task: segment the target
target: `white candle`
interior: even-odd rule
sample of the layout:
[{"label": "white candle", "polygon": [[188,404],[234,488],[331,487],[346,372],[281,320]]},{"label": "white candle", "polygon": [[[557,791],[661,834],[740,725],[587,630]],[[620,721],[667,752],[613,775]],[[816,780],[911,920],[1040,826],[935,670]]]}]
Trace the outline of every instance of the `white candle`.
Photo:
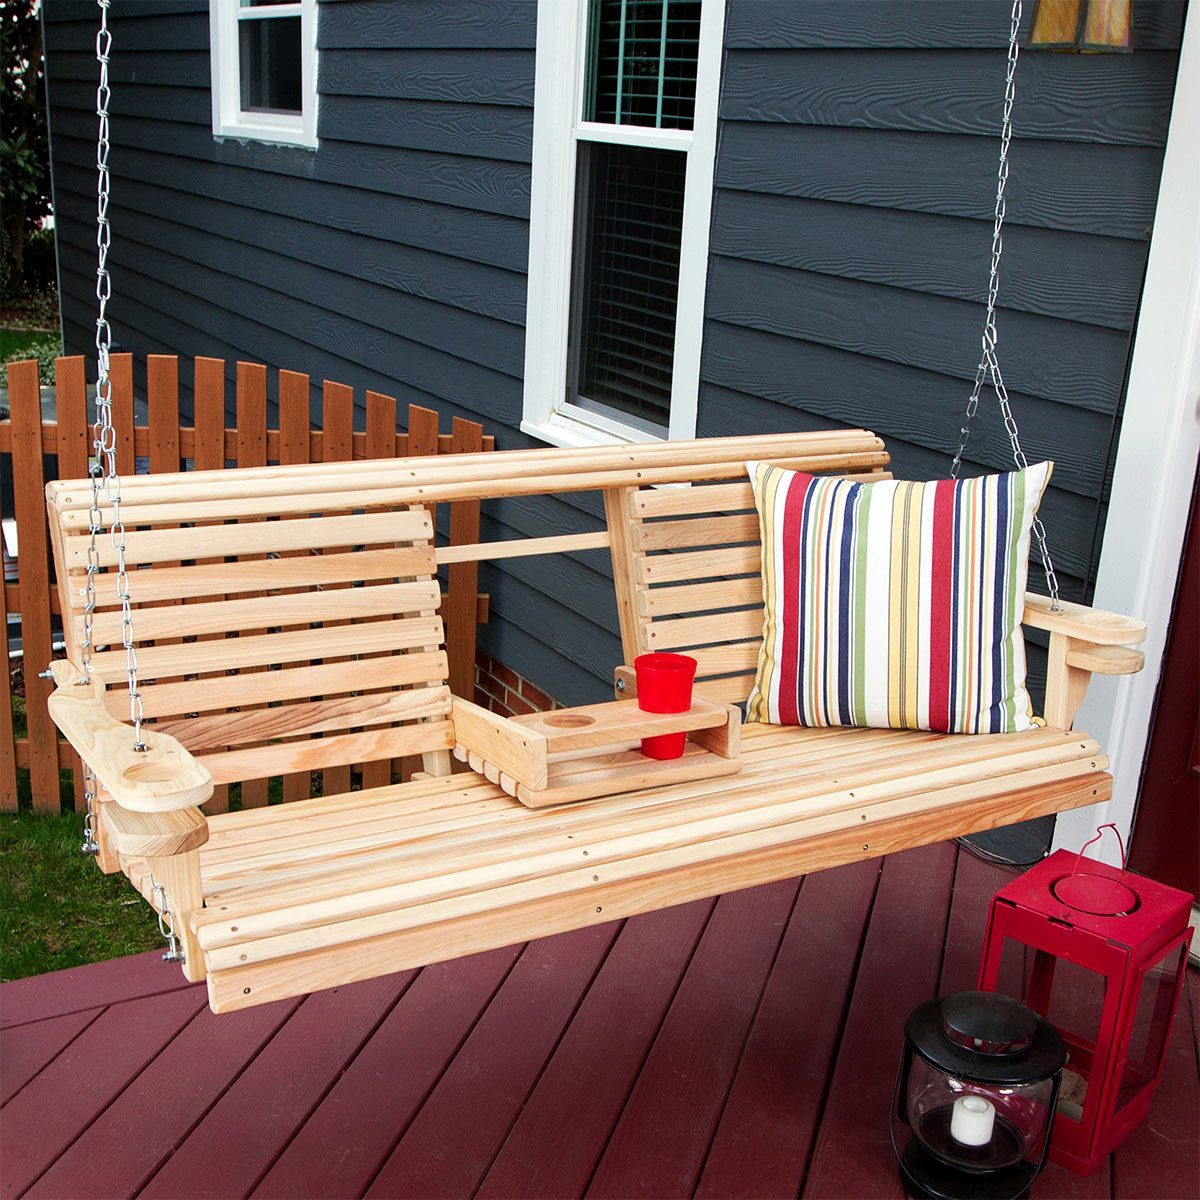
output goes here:
[{"label": "white candle", "polygon": [[950,1132],[952,1137],[961,1144],[972,1146],[984,1146],[991,1140],[995,1116],[995,1107],[990,1101],[975,1095],[964,1095],[955,1100],[952,1113]]}]

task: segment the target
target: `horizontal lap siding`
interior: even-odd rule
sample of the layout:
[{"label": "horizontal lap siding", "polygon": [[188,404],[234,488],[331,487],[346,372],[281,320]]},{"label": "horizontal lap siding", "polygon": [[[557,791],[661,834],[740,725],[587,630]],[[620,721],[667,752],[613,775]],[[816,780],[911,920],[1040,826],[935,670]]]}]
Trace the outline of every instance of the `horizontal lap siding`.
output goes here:
[{"label": "horizontal lap siding", "polygon": [[[700,405],[700,432],[713,435],[834,424],[864,424],[886,438],[899,476],[926,478],[946,473],[977,361],[987,274],[1009,3],[961,5],[927,2],[781,5],[763,0],[731,0],[728,11]],[[998,348],[1028,458],[1055,458],[1057,468],[1043,510],[1065,592],[1085,597],[1094,571],[1171,105],[1183,6],[1149,1],[1135,5],[1135,53],[1123,56],[1081,56],[1025,51],[1019,60]],[[1010,467],[1009,441],[987,393],[970,447],[968,471]]]},{"label": "horizontal lap siding", "polygon": [[[344,0],[320,5],[320,148],[314,152],[211,137],[207,3],[114,0],[114,320],[117,339],[129,349],[252,358],[352,383],[482,422],[503,447],[531,444],[518,430],[522,392],[536,8],[535,0]],[[944,473],[975,364],[985,282],[1008,3],[729,0],[699,418],[705,436],[866,424],[887,437],[901,475]],[[1138,3],[1136,53],[1128,57],[1022,56],[1001,315],[1001,345],[1029,457],[1053,456],[1059,464],[1045,510],[1068,591],[1081,595],[1094,565],[1113,435],[1155,203],[1179,40],[1180,5]],[[510,560],[482,571],[493,614],[480,645],[567,703],[600,698],[620,653],[607,554],[584,552],[550,560]],[[51,118],[67,347],[87,352],[94,330],[94,5],[58,0],[47,8]],[[600,528],[597,498],[504,500],[484,510],[483,537],[541,536]],[[990,413],[972,439],[973,466],[1006,467],[1007,439]]]}]

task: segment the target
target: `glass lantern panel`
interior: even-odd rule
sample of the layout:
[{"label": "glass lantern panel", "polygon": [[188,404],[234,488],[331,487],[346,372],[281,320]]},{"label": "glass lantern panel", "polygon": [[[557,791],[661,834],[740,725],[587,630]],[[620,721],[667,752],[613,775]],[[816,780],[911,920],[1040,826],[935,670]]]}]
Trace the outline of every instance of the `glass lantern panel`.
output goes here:
[{"label": "glass lantern panel", "polygon": [[1026,1084],[1010,1085],[986,1084],[951,1077],[914,1054],[911,1063],[905,1096],[908,1124],[925,1149],[937,1159],[957,1168],[975,1171],[996,1170],[1039,1159],[1049,1121],[1053,1079],[1045,1079]]},{"label": "glass lantern panel", "polygon": [[1186,949],[1186,945],[1175,945],[1143,973],[1127,1049],[1126,1058],[1118,1086],[1116,1105],[1118,1110],[1133,1099],[1144,1087],[1156,1078],[1162,1059],[1169,1030],[1178,979]]}]

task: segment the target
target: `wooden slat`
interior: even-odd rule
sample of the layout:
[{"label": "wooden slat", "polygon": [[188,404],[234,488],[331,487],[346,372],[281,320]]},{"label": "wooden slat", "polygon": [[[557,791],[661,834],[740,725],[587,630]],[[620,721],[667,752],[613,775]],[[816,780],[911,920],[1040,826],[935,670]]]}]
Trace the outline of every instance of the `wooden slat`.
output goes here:
[{"label": "wooden slat", "polygon": [[[368,459],[387,459],[395,456],[397,421],[395,398],[367,390],[365,425],[366,438],[365,455]],[[392,761],[388,759],[362,763],[362,787],[366,789],[385,786],[392,781]],[[433,580],[426,584],[416,584],[411,586],[427,589],[424,608],[436,608],[440,600],[438,585]]]},{"label": "wooden slat", "polygon": [[[88,475],[90,443],[84,358],[78,356],[56,359],[55,370],[55,405],[58,437],[57,454],[57,472],[60,478],[82,478]],[[76,758],[71,765],[75,809],[82,812],[86,804],[82,765]],[[69,648],[74,649],[69,622],[64,622],[64,637]],[[57,589],[50,593],[49,600],[57,599]]]},{"label": "wooden slat", "polygon": [[116,460],[118,472],[123,476],[123,486],[134,479],[135,461],[133,359],[130,353],[121,353],[110,356],[110,376],[113,423],[116,435]]},{"label": "wooden slat", "polygon": [[[219,632],[232,633],[265,625],[275,628],[337,620],[408,614],[437,607],[439,596],[436,583],[415,581],[396,584],[381,584],[350,589],[346,593],[315,590],[252,598],[204,601],[187,606],[186,630],[189,635]],[[134,632],[137,641],[151,641],[179,630],[182,619],[169,603],[165,606],[138,608]],[[109,611],[96,614],[93,627],[99,645],[119,639],[121,626],[120,612]]]},{"label": "wooden slat", "polygon": [[59,812],[60,802],[56,730],[45,705],[53,685],[39,677],[51,659],[50,613],[45,599],[50,591],[46,531],[43,502],[43,457],[41,441],[41,406],[37,362],[29,361],[8,366],[9,402],[12,424],[14,513],[19,537],[23,671],[30,750],[30,783],[35,811]]},{"label": "wooden slat", "polygon": [[639,590],[638,603],[641,616],[651,618],[752,606],[756,606],[761,611],[763,601],[761,577],[743,578],[674,586],[646,588]]},{"label": "wooden slat", "polygon": [[707,516],[698,518],[641,523],[639,527],[639,548],[644,551],[690,549],[706,546],[728,545],[749,542],[758,543],[760,532],[757,514],[741,514],[732,516]]},{"label": "wooden slat", "polygon": [[[253,690],[250,694],[250,676],[241,677],[236,684],[238,696],[247,695],[255,702],[267,703],[354,691],[364,686],[364,672],[370,670],[370,685],[378,687],[444,682],[447,670],[445,653],[391,655],[369,660],[286,668],[260,673],[253,678]],[[230,702],[230,682],[227,676],[176,683],[149,684],[141,689],[145,713],[148,718],[227,708]],[[109,696],[110,710],[120,714],[124,701]]]},{"label": "wooden slat", "polygon": [[[281,370],[279,374],[279,445],[278,458],[281,464],[294,465],[308,462],[310,450],[310,380],[307,374]],[[282,784],[284,802],[294,802],[308,797],[312,791],[312,778],[309,772],[298,772],[285,775]],[[305,550],[288,552],[290,556],[304,556]],[[245,732],[244,722],[239,732]]]},{"label": "wooden slat", "polygon": [[233,723],[224,715],[191,718],[182,721],[161,723],[155,727],[157,731],[176,738],[194,752],[227,746],[242,745],[297,735],[331,732],[428,717],[444,716],[450,709],[450,690],[443,686],[412,689],[390,693],[384,692],[325,699],[305,704],[291,704],[243,713]]},{"label": "wooden slat", "polygon": [[[322,429],[324,437],[322,456],[325,463],[346,461],[353,457],[354,397],[351,387],[326,380],[323,386],[322,411]],[[328,765],[322,776],[323,790],[326,794],[350,791],[351,785],[351,763]],[[394,540],[411,540],[411,538],[398,538]]]},{"label": "wooden slat", "polygon": [[[411,457],[418,458],[438,455],[441,451],[441,442],[439,436],[439,416],[436,411],[409,403],[407,412],[408,452]],[[406,781],[415,771],[424,767],[420,759],[397,760],[392,765],[393,773]],[[434,545],[437,527],[436,505],[430,503],[426,508],[434,531],[430,538],[430,550]],[[436,568],[430,567],[430,576],[434,574]],[[449,653],[447,649],[447,660],[449,663]]]},{"label": "wooden slat", "polygon": [[[191,671],[201,673],[219,669],[230,670],[296,663],[320,656],[327,661],[344,654],[368,654],[440,644],[443,625],[438,617],[412,617],[394,620],[296,630],[277,634],[249,634],[216,642],[202,642],[180,646],[153,646],[139,651],[139,675],[147,679],[184,674],[190,663]],[[93,656],[94,670],[106,682],[125,678],[125,651],[104,651]],[[250,676],[232,683],[240,698],[256,692],[259,681]],[[368,683],[371,667],[363,665],[363,684]]]},{"label": "wooden slat", "polygon": [[763,612],[759,609],[717,613],[703,616],[645,622],[644,642],[652,651],[677,649],[730,641],[734,639],[761,638],[763,626]]},{"label": "wooden slat", "polygon": [[702,680],[709,676],[742,673],[754,670],[757,666],[761,638],[757,638],[753,641],[743,642],[692,650],[689,656],[697,660],[697,679]]},{"label": "wooden slat", "polygon": [[[309,555],[190,566],[175,568],[166,567],[138,573],[136,579],[138,603],[154,603],[177,597],[210,597],[217,593],[237,594],[295,588],[326,587],[336,583],[419,577],[434,571],[432,552],[426,547],[397,546],[392,548],[339,554]],[[97,604],[109,608],[116,602],[115,578],[103,574],[97,581]],[[83,594],[72,575],[72,600],[82,607]]]},{"label": "wooden slat", "polygon": [[729,513],[755,509],[755,504],[752,486],[747,480],[735,483],[699,485],[684,489],[646,489],[637,491],[634,501],[637,513],[644,518],[691,516],[702,514]]},{"label": "wooden slat", "polygon": [[[447,646],[450,662],[450,687],[459,696],[474,695],[474,655],[478,577],[478,563],[467,561],[450,564],[448,568],[448,593],[444,610]],[[461,501],[450,508],[450,545],[466,545],[478,542],[480,527],[480,503],[476,501]],[[482,426],[455,416],[453,420],[452,435],[452,453],[457,454],[480,453],[482,449]]]},{"label": "wooden slat", "polygon": [[613,488],[605,490],[603,494],[606,528],[610,541],[615,598],[624,660],[631,665],[646,648],[641,640],[642,631],[637,616],[637,594],[641,580],[639,572],[641,556],[638,552],[637,529],[641,520],[632,507],[636,488]]},{"label": "wooden slat", "polygon": [[[147,400],[150,437],[150,471],[162,474],[180,471],[179,431],[178,360],[172,355],[148,355],[147,360]],[[168,632],[159,636],[163,644],[179,641]],[[176,633],[184,622],[176,615]],[[168,602],[172,607],[183,603],[181,599]],[[121,640],[119,633],[115,638],[106,640]],[[101,638],[97,637],[98,644],[104,644]],[[176,565],[173,561],[165,565]]]},{"label": "wooden slat", "polygon": [[761,569],[761,550],[756,545],[714,550],[703,550],[648,556],[640,560],[640,570],[646,584],[685,582],[737,575],[758,574]]},{"label": "wooden slat", "polygon": [[[267,374],[265,366],[238,361],[236,379],[237,461],[239,470],[266,464]],[[268,780],[257,778],[243,782],[241,788],[241,804],[245,809],[265,805],[269,800]],[[248,677],[244,685],[239,687],[238,700],[249,699],[245,689],[251,685]],[[272,550],[296,548],[291,545],[280,547],[272,545],[266,549]],[[223,536],[227,532],[223,527],[219,532]],[[225,473],[221,471],[216,478],[222,478]]]},{"label": "wooden slat", "polygon": [[[198,559],[219,554],[263,554],[302,549],[327,549],[415,540],[429,536],[429,522],[422,514],[405,511],[272,521],[259,521],[182,529],[165,529],[127,533],[126,562],[132,565],[171,559]],[[89,540],[85,535],[65,539],[65,559],[72,571],[86,567]],[[98,547],[101,566],[110,567],[116,563],[116,551],[105,538]]]},{"label": "wooden slat", "polygon": [[[225,414],[225,362],[221,359],[199,357],[194,361],[194,382],[193,405],[194,425],[192,451],[193,468],[197,471],[220,470],[225,469],[226,457],[233,457],[226,445]],[[212,796],[204,807],[208,814],[228,811],[228,786],[217,785]],[[139,575],[136,588],[140,605],[151,600],[146,584],[157,581],[157,571]],[[223,634],[200,635],[214,640]]]},{"label": "wooden slat", "polygon": [[448,750],[454,743],[454,729],[449,721],[435,721],[366,732],[315,738],[310,740],[237,750],[204,756],[202,761],[217,782],[244,781],[297,771],[343,769],[344,764],[420,753],[431,750]]},{"label": "wooden slat", "polygon": [[596,549],[608,549],[611,543],[609,535],[605,530],[582,534],[566,534],[535,538],[522,538],[470,544],[441,546],[436,549],[436,560],[438,564],[470,563]]}]

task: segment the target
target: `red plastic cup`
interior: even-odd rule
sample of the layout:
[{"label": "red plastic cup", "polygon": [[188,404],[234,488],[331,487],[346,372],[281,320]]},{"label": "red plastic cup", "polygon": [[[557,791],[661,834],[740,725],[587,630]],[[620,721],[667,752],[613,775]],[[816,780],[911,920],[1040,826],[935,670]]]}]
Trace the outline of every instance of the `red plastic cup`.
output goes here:
[{"label": "red plastic cup", "polygon": [[[673,653],[651,653],[635,657],[634,665],[637,683],[637,698],[640,710],[653,713],[678,713],[687,711],[691,708],[693,685],[698,662],[692,657]],[[682,756],[686,740],[686,732],[644,738],[641,742],[641,752],[648,757],[660,760],[676,759]]]}]

